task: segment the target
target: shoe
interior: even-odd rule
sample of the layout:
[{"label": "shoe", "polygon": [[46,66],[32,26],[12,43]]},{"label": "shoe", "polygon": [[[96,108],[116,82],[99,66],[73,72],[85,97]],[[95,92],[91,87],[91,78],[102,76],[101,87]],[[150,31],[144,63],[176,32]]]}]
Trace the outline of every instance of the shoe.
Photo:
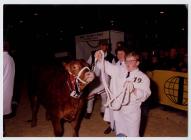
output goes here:
[{"label": "shoe", "polygon": [[110,126],[104,131],[104,134],[109,134],[112,130]]},{"label": "shoe", "polygon": [[84,117],[84,118],[89,119],[91,118],[92,113],[86,113]]},{"label": "shoe", "polygon": [[102,118],[104,117],[104,113],[102,111],[100,114]]}]

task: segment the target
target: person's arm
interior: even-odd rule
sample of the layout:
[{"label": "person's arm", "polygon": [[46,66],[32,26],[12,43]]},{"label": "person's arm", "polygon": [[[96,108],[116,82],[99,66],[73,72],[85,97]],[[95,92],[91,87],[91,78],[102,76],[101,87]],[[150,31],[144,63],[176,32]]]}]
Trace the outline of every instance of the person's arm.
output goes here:
[{"label": "person's arm", "polygon": [[[137,100],[141,100],[141,102],[144,102],[151,94],[150,85],[150,81],[148,77],[147,76],[143,76],[141,81],[140,83],[135,83],[134,85],[134,89],[135,88],[133,93],[135,96]],[[137,81],[138,82],[139,82],[140,79],[136,79]]]},{"label": "person's arm", "polygon": [[92,57],[91,54],[87,61],[87,62],[90,66],[92,62]]},{"label": "person's arm", "polygon": [[[105,68],[104,69],[106,74],[107,74],[111,76],[116,74],[118,69],[116,66],[109,62],[104,60],[104,66]],[[99,69],[102,69],[103,66],[99,60],[96,64]]]},{"label": "person's arm", "polygon": [[98,51],[96,51],[95,56],[95,57],[97,60],[96,66],[100,69],[102,69],[104,66],[105,73],[111,76],[116,74],[118,70],[118,67],[117,67],[109,62],[104,60],[103,64],[104,62],[103,66],[101,60],[102,62],[101,58],[102,60],[102,54],[100,50]]}]

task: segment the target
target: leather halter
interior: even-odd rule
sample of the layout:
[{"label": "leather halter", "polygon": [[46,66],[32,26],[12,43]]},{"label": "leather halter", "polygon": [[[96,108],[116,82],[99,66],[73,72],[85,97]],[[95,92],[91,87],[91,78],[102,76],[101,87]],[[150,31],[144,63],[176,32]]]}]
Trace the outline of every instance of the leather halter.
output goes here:
[{"label": "leather halter", "polygon": [[81,75],[84,70],[87,69],[89,71],[91,70],[87,67],[83,67],[79,72],[76,79],[83,83],[83,84],[87,84],[88,82],[85,81],[80,78]]}]

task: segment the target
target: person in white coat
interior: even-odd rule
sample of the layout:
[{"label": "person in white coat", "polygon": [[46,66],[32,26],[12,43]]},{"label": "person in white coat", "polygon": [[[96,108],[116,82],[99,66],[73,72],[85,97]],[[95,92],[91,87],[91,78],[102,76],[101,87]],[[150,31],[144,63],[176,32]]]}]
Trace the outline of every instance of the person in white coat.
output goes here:
[{"label": "person in white coat", "polygon": [[[113,95],[118,95],[123,91],[123,87],[125,83],[129,83],[133,84],[133,89],[129,94],[129,100],[127,104],[123,105],[118,109],[113,110],[112,115],[106,113],[103,119],[107,121],[105,118],[109,118],[110,122],[114,124],[113,126],[116,132],[116,136],[120,136],[137,137],[139,136],[139,132],[141,116],[141,109],[140,107],[143,101],[144,102],[151,94],[150,85],[150,81],[148,77],[142,72],[140,71],[138,67],[140,62],[139,60],[139,56],[136,52],[131,52],[127,55],[126,60],[126,70],[122,71],[118,66],[115,66],[110,63],[104,60],[105,72],[112,77],[113,81],[112,85],[112,90],[111,90]],[[96,65],[100,68],[103,67],[102,63],[100,62],[102,57],[102,54],[100,50],[95,53],[95,58],[99,60]]]},{"label": "person in white coat", "polygon": [[[127,52],[126,48],[125,48],[122,46],[118,46],[116,50],[115,51],[116,56],[117,58],[117,62],[114,64],[117,66],[120,68],[121,68],[122,71],[126,71],[126,66],[125,61]],[[108,122],[109,122],[111,126],[109,126],[104,130],[104,134],[108,134],[114,129],[113,126],[113,121],[111,121],[111,124],[110,121],[110,117],[111,119],[112,120],[113,120],[113,117],[111,117],[113,111],[108,106],[105,110],[104,120]],[[111,77],[110,84],[110,90],[112,91],[113,80]]]},{"label": "person in white coat", "polygon": [[[12,111],[12,103],[13,91],[14,85],[15,69],[15,64],[13,58],[9,55],[8,50],[9,50],[9,46],[8,42],[4,42],[3,55],[3,114],[4,116],[10,114]],[[3,126],[5,127],[5,125]],[[5,130],[5,128],[3,129]]]},{"label": "person in white coat", "polygon": [[[88,99],[86,112],[85,117],[86,119],[90,119],[91,115],[93,111],[93,107],[95,99],[95,95],[100,95],[101,97],[101,104],[100,115],[103,117],[105,111],[105,107],[104,105],[106,102],[106,95],[103,84],[102,85],[101,74],[100,68],[99,70],[95,65],[95,67],[92,65],[94,65],[95,58],[94,57],[95,51],[93,51],[92,54],[87,61],[88,65],[89,63],[91,67],[93,67],[94,67],[95,77],[94,81],[89,85],[90,89],[90,93],[88,95]],[[100,40],[98,45],[100,50],[101,49],[104,53],[104,59],[110,62],[114,61],[114,55],[109,52],[109,45],[108,40]],[[106,74],[105,75],[106,79],[108,86],[110,82],[110,77]]]},{"label": "person in white coat", "polygon": [[[6,48],[8,47],[4,47],[3,54],[3,115],[6,115],[11,113],[12,112],[11,105],[13,94],[14,83],[15,71],[15,64],[13,59],[9,54],[7,49]],[[7,44],[6,45],[7,41],[6,43],[5,41],[5,46],[9,44]]]}]

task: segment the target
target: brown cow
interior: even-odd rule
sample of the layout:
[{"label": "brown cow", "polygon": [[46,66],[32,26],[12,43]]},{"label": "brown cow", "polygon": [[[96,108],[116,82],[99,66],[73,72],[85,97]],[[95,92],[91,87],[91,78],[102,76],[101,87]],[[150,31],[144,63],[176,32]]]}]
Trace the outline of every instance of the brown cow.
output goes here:
[{"label": "brown cow", "polygon": [[31,103],[32,111],[32,120],[31,127],[37,126],[37,114],[40,103],[46,108],[46,114],[47,118],[51,120],[54,130],[55,136],[62,136],[64,131],[63,128],[63,123],[66,121],[70,122],[73,128],[73,136],[78,136],[80,124],[80,116],[83,107],[85,103],[85,94],[83,91],[88,83],[90,83],[94,78],[94,74],[88,70],[86,63],[80,60],[74,60],[65,65],[60,67],[58,66],[54,67],[50,66],[45,67],[40,69],[36,78],[33,82],[36,83],[36,95],[32,97],[32,105]]}]

